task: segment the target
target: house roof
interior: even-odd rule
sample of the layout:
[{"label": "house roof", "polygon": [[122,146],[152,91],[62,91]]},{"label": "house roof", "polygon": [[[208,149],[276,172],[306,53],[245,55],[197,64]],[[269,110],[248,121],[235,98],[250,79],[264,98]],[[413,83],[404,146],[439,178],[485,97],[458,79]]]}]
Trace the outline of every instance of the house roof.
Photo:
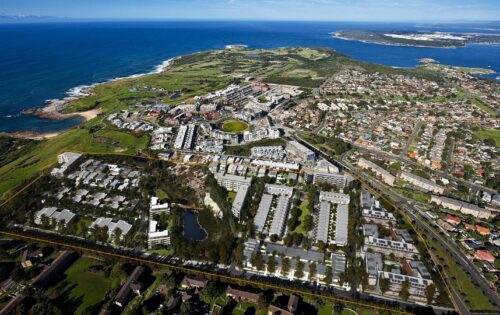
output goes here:
[{"label": "house roof", "polygon": [[236,299],[240,299],[245,300],[256,302],[261,298],[263,297],[263,293],[261,292],[253,292],[241,289],[234,288],[230,286],[226,289],[226,295],[230,295]]},{"label": "house roof", "polygon": [[454,224],[459,224],[461,221],[459,217],[448,214],[447,213],[446,220],[447,221]]},{"label": "house roof", "polygon": [[324,254],[320,252],[309,250],[304,250],[298,247],[286,247],[278,244],[270,243],[266,243],[266,252],[271,253],[275,252],[279,254],[282,254],[286,256],[291,258],[300,257],[300,259],[310,261],[324,261]]},{"label": "house roof", "polygon": [[490,230],[489,228],[477,225],[476,226],[476,231],[481,234],[484,235],[488,235],[490,234]]},{"label": "house roof", "polygon": [[193,287],[204,288],[207,284],[208,281],[206,279],[191,277],[185,276],[182,281],[181,284],[182,286]]},{"label": "house roof", "polygon": [[493,262],[495,261],[495,257],[487,250],[477,250],[475,253],[474,257],[477,259],[487,261]]}]

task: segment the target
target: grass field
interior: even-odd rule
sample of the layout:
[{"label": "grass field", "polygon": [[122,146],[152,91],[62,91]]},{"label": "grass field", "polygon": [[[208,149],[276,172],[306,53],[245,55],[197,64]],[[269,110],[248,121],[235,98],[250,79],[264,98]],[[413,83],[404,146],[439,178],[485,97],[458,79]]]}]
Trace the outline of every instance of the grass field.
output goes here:
[{"label": "grass field", "polygon": [[491,129],[487,129],[485,130],[481,130],[474,133],[477,136],[483,140],[489,138],[493,138],[491,139],[495,140],[496,146],[498,149],[500,146],[500,130]]},{"label": "grass field", "polygon": [[100,265],[100,262],[91,258],[83,257],[78,260],[69,268],[65,272],[66,279],[65,280],[69,284],[63,288],[63,295],[67,293],[67,300],[72,304],[78,304],[75,311],[75,314],[82,314],[85,309],[90,306],[101,302],[104,298],[107,292],[115,286],[119,285],[119,281],[115,281],[111,278],[106,278],[102,272],[94,273],[85,270],[91,266]]},{"label": "grass field", "polygon": [[226,132],[241,133],[246,130],[248,129],[249,125],[245,121],[229,119],[229,120],[224,121],[222,125],[222,130]]},{"label": "grass field", "polygon": [[113,130],[100,130],[96,135],[96,137],[101,137],[108,140],[107,144],[108,143],[115,145],[116,149],[120,149],[125,150],[129,148],[133,148],[142,149],[146,148],[148,141],[148,136],[146,135],[138,136],[125,132]]},{"label": "grass field", "polygon": [[231,204],[232,204],[235,198],[236,194],[236,192],[229,191],[227,197],[227,201]]},{"label": "grass field", "polygon": [[309,202],[306,198],[305,200],[303,200],[299,207],[300,207],[301,211],[300,221],[301,223],[296,227],[295,232],[304,234],[306,236],[309,229],[307,229],[303,226],[303,222],[306,216],[309,215],[308,204],[309,206]]}]

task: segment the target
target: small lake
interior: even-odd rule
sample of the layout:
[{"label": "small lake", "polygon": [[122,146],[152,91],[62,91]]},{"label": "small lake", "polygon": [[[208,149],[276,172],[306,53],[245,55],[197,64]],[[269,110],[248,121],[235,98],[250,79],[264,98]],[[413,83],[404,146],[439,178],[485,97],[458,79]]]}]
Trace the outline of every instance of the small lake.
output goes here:
[{"label": "small lake", "polygon": [[183,220],[184,222],[183,231],[183,235],[187,240],[194,241],[200,241],[206,239],[206,233],[200,226],[197,221],[197,213],[187,210],[184,212],[184,216]]}]

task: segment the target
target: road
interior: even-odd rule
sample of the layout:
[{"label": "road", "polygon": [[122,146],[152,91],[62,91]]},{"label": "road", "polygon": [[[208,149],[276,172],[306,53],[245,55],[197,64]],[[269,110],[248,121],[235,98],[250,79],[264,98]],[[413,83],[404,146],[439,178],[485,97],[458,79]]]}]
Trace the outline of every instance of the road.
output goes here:
[{"label": "road", "polygon": [[419,120],[416,125],[411,135],[405,145],[399,156],[402,157],[400,158],[406,157],[408,150],[410,146],[413,142],[418,134],[424,122],[423,120]]},{"label": "road", "polygon": [[[349,171],[353,174],[362,179],[362,184],[370,183],[371,190],[375,189],[380,195],[384,195],[403,211],[417,226],[437,240],[448,252],[450,252],[463,269],[469,273],[476,284],[480,286],[493,304],[500,308],[500,302],[497,295],[491,289],[489,285],[486,281],[476,269],[470,265],[471,263],[456,245],[445,240],[432,228],[424,221],[419,217],[414,214],[412,209],[408,205],[409,199],[399,196],[395,197],[387,194],[389,189],[365,174],[356,170],[354,167],[344,162],[334,159],[298,137],[293,137],[298,141],[305,145],[322,157],[326,159],[330,162]],[[467,307],[452,286],[451,288],[452,298],[457,309],[462,314],[470,314]]]},{"label": "road", "polygon": [[448,148],[446,165],[445,169],[442,171],[446,174],[449,174],[450,169],[452,166],[452,162],[453,154],[455,146],[455,140],[452,138]]}]

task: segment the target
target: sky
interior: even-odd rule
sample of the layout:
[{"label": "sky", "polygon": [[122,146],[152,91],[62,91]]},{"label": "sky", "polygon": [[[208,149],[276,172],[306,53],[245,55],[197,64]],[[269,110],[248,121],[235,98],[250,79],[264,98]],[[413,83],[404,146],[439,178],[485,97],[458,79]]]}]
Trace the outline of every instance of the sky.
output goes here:
[{"label": "sky", "polygon": [[500,0],[0,0],[0,13],[10,15],[37,15],[83,19],[128,19],[151,20],[165,19],[186,20],[306,20],[331,21],[438,21],[461,20],[500,20]]}]

